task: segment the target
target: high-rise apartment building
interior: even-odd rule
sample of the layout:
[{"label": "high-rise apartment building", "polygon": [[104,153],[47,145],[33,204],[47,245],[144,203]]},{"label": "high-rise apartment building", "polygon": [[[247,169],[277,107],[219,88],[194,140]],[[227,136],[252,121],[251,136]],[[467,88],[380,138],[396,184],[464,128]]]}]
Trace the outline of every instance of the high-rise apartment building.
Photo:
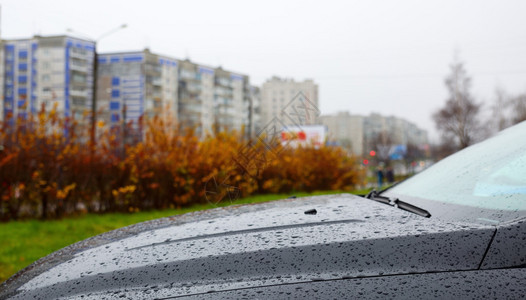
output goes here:
[{"label": "high-rise apartment building", "polygon": [[261,91],[259,87],[255,86],[250,86],[250,99],[249,122],[249,137],[254,138],[257,134],[261,132],[263,128],[263,124],[261,114]]},{"label": "high-rise apartment building", "polygon": [[170,117],[179,122],[184,127],[193,127],[199,137],[213,132],[214,123],[221,129],[240,130],[249,123],[249,91],[247,87],[249,82],[248,76],[235,73],[218,68],[205,66],[186,60],[180,60],[152,53],[148,50],[138,52],[112,53],[99,54],[98,61],[97,104],[98,118],[113,126],[121,124],[123,120],[127,123],[137,123],[140,116],[144,115],[149,117],[158,116]]},{"label": "high-rise apartment building", "polygon": [[220,68],[215,69],[215,76],[214,99],[213,105],[214,109],[215,123],[229,130],[248,130],[247,125],[249,124],[250,110],[250,91],[249,87],[248,76],[234,73],[224,70],[220,66]]},{"label": "high-rise apartment building", "polygon": [[[92,111],[93,85],[96,77],[96,121],[103,121],[110,128],[123,128],[123,125],[132,123],[135,129],[141,116],[160,116],[172,118],[184,126],[195,128],[197,135],[202,137],[213,132],[215,127],[220,130],[243,130],[247,137],[253,136],[262,128],[263,122],[258,115],[263,111],[260,89],[250,86],[249,76],[235,72],[206,66],[186,60],[180,60],[170,57],[152,53],[147,49],[140,51],[113,53],[105,53],[97,55],[97,74],[94,74],[95,47],[94,42],[66,36],[56,36],[44,37],[36,36],[29,39],[10,40],[2,41],[0,52],[0,92],[4,97],[0,104],[0,121],[6,117],[25,117],[30,112],[36,112],[43,105],[49,109],[55,105],[64,117],[75,116],[83,125],[92,120],[85,117],[84,113]],[[317,96],[317,90],[306,90],[298,86],[291,86],[288,93],[294,90]],[[284,93],[278,89],[269,93]]]},{"label": "high-rise apartment building", "polygon": [[384,138],[388,139],[387,143],[394,144],[401,144],[406,145],[410,144],[417,145],[423,145],[428,143],[427,131],[419,128],[414,124],[406,120],[392,116],[387,117],[376,113],[373,113],[364,118],[364,135],[365,143],[368,144],[375,140],[380,134],[384,134]]},{"label": "high-rise apartment building", "polygon": [[219,130],[241,130],[248,125],[250,100],[248,87],[249,81],[248,76],[224,70],[220,67],[214,68],[197,64],[188,60],[180,61],[179,74],[179,92],[178,96],[179,110],[178,119],[183,125],[194,127],[197,135],[203,136],[214,131],[214,126],[217,126]]},{"label": "high-rise apartment building", "polygon": [[172,58],[151,53],[148,49],[138,52],[108,53],[98,54],[97,105],[97,119],[103,121],[111,126],[119,125],[123,122],[137,124],[140,117],[144,115],[149,117],[158,116],[177,118],[178,72],[178,61]]},{"label": "high-rise apartment building", "polygon": [[[270,123],[274,117],[278,118],[286,125],[296,125],[287,118],[282,116],[282,113],[294,99],[300,95],[306,98],[306,109],[310,111],[317,110],[319,106],[318,101],[318,85],[311,79],[298,82],[291,79],[283,79],[275,76],[263,83],[261,90],[261,118],[263,125]],[[318,114],[307,114],[307,118],[302,120],[303,125],[313,125],[317,123],[315,116]]]},{"label": "high-rise apartment building", "polygon": [[364,131],[363,126],[365,117],[357,115],[352,115],[348,112],[338,112],[337,114],[320,116],[320,123],[327,126],[327,134],[329,142],[336,142],[345,149],[356,155],[360,156],[363,155],[364,147]]},{"label": "high-rise apartment building", "polygon": [[419,128],[414,124],[406,120],[392,116],[387,117],[379,114],[373,113],[368,116],[352,115],[347,112],[340,112],[333,115],[325,115],[320,117],[320,122],[328,127],[328,139],[332,142],[337,142],[342,146],[351,150],[356,155],[363,155],[376,148],[375,143],[385,143],[391,145],[409,145],[422,146],[428,143],[427,131]]},{"label": "high-rise apartment building", "polygon": [[42,105],[49,109],[56,104],[58,112],[67,117],[72,116],[82,122],[82,112],[91,109],[93,76],[94,43],[93,42],[67,36],[52,36],[46,37],[36,36],[29,39],[6,40],[2,41],[2,55],[1,64],[3,104],[1,117],[5,120],[11,117],[26,117],[29,112],[36,113]]}]

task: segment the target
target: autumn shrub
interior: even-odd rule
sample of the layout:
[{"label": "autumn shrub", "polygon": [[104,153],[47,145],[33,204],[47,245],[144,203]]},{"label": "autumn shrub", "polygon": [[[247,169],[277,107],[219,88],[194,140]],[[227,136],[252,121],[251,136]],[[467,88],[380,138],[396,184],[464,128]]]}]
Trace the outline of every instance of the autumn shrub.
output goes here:
[{"label": "autumn shrub", "polygon": [[[67,215],[90,212],[99,213],[119,211],[123,212],[180,207],[208,201],[206,187],[211,182],[226,185],[236,190],[239,197],[257,193],[280,193],[293,191],[338,190],[349,190],[362,181],[363,175],[355,159],[337,147],[309,147],[269,149],[261,146],[261,140],[247,141],[242,132],[216,130],[202,138],[196,136],[191,128],[183,128],[176,121],[163,118],[141,119],[136,124],[130,123],[111,128],[101,122],[97,123],[96,140],[91,139],[92,133],[88,113],[80,121],[70,117],[60,117],[55,107],[50,111],[41,110],[37,113],[17,118],[7,117],[0,127],[0,219],[5,221],[21,218],[58,218]],[[244,151],[248,149],[258,149],[248,157]]]}]

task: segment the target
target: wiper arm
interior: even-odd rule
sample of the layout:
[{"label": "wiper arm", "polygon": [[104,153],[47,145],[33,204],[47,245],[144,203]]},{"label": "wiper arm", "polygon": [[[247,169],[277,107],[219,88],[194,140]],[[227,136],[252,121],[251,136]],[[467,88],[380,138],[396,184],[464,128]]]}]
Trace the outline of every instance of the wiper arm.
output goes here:
[{"label": "wiper arm", "polygon": [[381,196],[380,193],[373,189],[374,190],[370,191],[367,195],[363,196],[368,199],[374,200],[385,204],[389,204],[391,203],[391,199],[389,197]]},{"label": "wiper arm", "polygon": [[381,203],[390,205],[406,211],[414,213],[427,218],[431,217],[431,214],[426,210],[406,202],[398,199],[394,199],[384,196],[380,195],[380,193],[375,190],[373,190],[366,195],[365,198],[373,200]]},{"label": "wiper arm", "polygon": [[411,204],[398,199],[396,199],[392,202],[396,205],[394,206],[397,207],[403,210],[417,214],[427,218],[431,217],[431,214],[426,210]]}]

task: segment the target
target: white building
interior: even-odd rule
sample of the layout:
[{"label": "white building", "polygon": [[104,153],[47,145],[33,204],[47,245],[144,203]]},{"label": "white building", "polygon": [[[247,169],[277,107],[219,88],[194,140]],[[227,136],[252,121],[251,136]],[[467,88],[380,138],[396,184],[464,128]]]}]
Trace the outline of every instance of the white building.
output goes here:
[{"label": "white building", "polygon": [[261,110],[261,88],[254,86],[250,86],[250,104],[249,127],[249,137],[254,138],[258,133],[262,131],[264,125],[262,121]]},{"label": "white building", "polygon": [[177,119],[178,63],[176,59],[150,53],[147,49],[139,52],[107,53],[98,55],[97,108],[97,119],[102,120],[111,126],[121,124],[123,120],[127,123],[137,124],[140,117],[144,115],[149,117],[160,116]]},{"label": "white building", "polygon": [[[293,79],[283,79],[275,76],[263,83],[261,90],[261,121],[264,126],[270,122],[275,118],[279,118],[285,125],[310,125],[317,124],[316,118],[319,112],[318,95],[318,85],[312,80],[305,80],[301,82],[294,81]],[[300,98],[304,98],[305,102],[305,106],[307,110],[302,118],[301,122],[294,121],[289,118],[291,108],[290,104]],[[288,112],[284,114],[284,109]]]},{"label": "white building", "polygon": [[163,116],[172,118],[184,127],[193,127],[198,136],[204,136],[208,133],[212,133],[216,124],[220,130],[241,130],[248,127],[250,120],[250,91],[248,87],[249,80],[248,76],[195,63],[188,60],[179,60],[170,57],[154,54],[147,50],[138,52],[108,53],[99,55],[97,98],[100,119],[115,125],[120,123],[124,117],[126,122],[136,122],[142,114],[150,117],[157,116]]},{"label": "white building", "polygon": [[385,139],[385,143],[392,145],[409,145],[422,146],[428,143],[427,131],[419,128],[414,124],[406,120],[392,116],[387,117],[374,113],[367,116],[352,115],[347,112],[339,112],[338,114],[321,116],[320,122],[328,127],[328,138],[329,142],[336,142],[345,148],[349,149],[356,155],[364,155],[368,153],[376,147],[373,143],[376,143],[378,139]]},{"label": "white building", "polygon": [[188,60],[180,61],[179,72],[179,86],[178,101],[179,109],[178,111],[179,121],[186,126],[191,126],[195,127],[197,135],[203,136],[214,131],[214,126],[217,126],[219,130],[235,130],[240,131],[249,129],[250,115],[250,103],[249,76],[228,71],[221,68],[214,68],[198,64]]},{"label": "white building", "polygon": [[364,116],[352,115],[348,112],[338,112],[338,114],[321,116],[319,121],[328,128],[328,142],[336,142],[344,148],[359,156],[363,155],[364,147],[364,130],[363,126],[364,120]]},{"label": "white building", "polygon": [[93,42],[67,36],[56,36],[44,37],[36,36],[29,39],[7,40],[3,41],[1,66],[3,83],[3,118],[16,117],[26,117],[28,113],[36,113],[43,104],[48,110],[56,104],[59,113],[65,116],[72,116],[81,121],[83,112],[91,109],[92,97],[94,46]]}]

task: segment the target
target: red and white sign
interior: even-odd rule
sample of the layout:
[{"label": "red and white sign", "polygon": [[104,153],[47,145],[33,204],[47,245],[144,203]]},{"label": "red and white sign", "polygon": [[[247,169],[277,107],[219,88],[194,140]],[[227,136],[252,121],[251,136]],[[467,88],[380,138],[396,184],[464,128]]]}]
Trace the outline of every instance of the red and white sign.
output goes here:
[{"label": "red and white sign", "polygon": [[323,125],[305,125],[303,126],[291,126],[285,127],[281,133],[281,142],[283,146],[287,145],[292,147],[305,146],[313,146],[317,148],[321,147],[325,143],[327,128]]}]

